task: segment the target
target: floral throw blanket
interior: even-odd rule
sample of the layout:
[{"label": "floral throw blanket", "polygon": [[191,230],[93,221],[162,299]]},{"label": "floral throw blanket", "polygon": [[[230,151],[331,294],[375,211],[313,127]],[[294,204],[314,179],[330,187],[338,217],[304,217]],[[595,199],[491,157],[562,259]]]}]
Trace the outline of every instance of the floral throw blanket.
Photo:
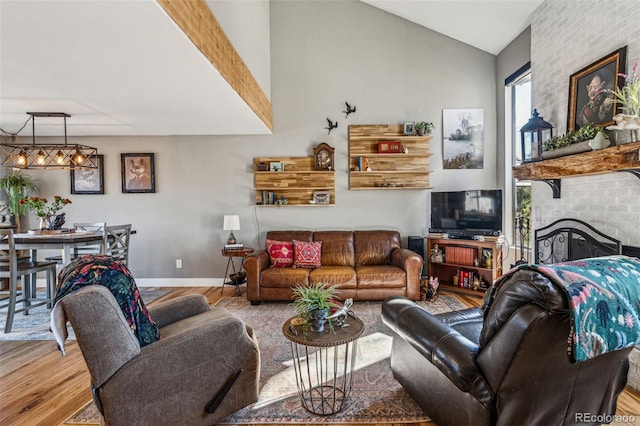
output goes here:
[{"label": "floral throw blanket", "polygon": [[66,322],[66,315],[57,301],[87,285],[102,285],[110,289],[118,303],[131,329],[139,341],[141,347],[154,342],[161,338],[155,322],[148,312],[141,298],[133,277],[125,265],[108,256],[102,255],[86,255],[73,261],[60,272],[51,317],[51,326],[61,351],[64,356],[64,341],[67,337]]},{"label": "floral throw blanket", "polygon": [[568,347],[569,359],[580,362],[593,358],[601,354],[640,344],[640,259],[618,255],[544,265],[521,265],[513,269],[498,281],[496,286],[506,277],[521,269],[531,269],[537,271],[563,288],[568,296],[571,319],[571,328]]}]

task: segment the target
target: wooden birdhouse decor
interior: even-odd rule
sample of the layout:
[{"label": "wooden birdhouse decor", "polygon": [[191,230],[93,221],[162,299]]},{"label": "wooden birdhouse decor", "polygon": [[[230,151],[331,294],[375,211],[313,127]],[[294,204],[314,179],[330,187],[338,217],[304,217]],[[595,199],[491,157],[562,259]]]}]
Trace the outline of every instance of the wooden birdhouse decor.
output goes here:
[{"label": "wooden birdhouse decor", "polygon": [[314,166],[315,170],[334,170],[334,151],[335,149],[326,143],[322,142],[314,148]]}]

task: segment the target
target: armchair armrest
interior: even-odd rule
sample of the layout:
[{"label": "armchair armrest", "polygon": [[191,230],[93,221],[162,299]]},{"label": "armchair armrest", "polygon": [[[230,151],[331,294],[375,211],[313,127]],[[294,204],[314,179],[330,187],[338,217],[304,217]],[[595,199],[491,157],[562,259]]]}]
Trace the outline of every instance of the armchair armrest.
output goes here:
[{"label": "armchair armrest", "polygon": [[396,248],[391,253],[391,263],[396,266],[404,270],[406,274],[407,284],[407,291],[406,296],[412,300],[420,300],[420,282],[423,264],[423,259],[416,253],[410,250],[401,248]]},{"label": "armchair armrest", "polygon": [[147,308],[149,313],[156,323],[156,325],[160,328],[175,322],[210,310],[208,302],[205,296],[197,294],[193,294],[148,306]]},{"label": "armchair armrest", "polygon": [[247,273],[247,297],[250,302],[261,302],[260,287],[260,276],[261,272],[270,266],[269,256],[266,250],[261,250],[253,253],[246,257],[244,261],[244,267]]},{"label": "armchair armrest", "polygon": [[486,389],[486,384],[479,382],[484,382],[484,378],[475,359],[479,349],[478,345],[462,335],[452,327],[404,297],[390,297],[383,303],[382,312],[383,322],[421,354],[444,374],[461,390],[475,395],[476,391]]}]

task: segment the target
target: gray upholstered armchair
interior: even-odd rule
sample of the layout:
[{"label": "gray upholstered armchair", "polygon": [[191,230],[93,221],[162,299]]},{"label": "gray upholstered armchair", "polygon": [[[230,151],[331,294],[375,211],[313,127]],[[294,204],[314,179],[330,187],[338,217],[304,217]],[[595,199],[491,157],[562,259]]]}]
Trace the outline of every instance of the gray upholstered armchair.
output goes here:
[{"label": "gray upholstered armchair", "polygon": [[94,400],[103,415],[105,422],[110,425],[169,424],[210,425],[258,399],[260,365],[260,353],[253,330],[223,308],[210,308],[205,297],[200,295],[185,296],[147,308],[160,330],[161,339],[141,348],[109,289],[99,284],[85,287],[63,298],[60,302],[73,328],[90,373]]}]

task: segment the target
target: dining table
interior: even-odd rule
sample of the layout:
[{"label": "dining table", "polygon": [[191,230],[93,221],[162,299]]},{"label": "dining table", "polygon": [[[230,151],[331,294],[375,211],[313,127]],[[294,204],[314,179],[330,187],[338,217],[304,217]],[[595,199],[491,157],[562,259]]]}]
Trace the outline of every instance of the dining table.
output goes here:
[{"label": "dining table", "polygon": [[25,250],[30,251],[30,256],[32,261],[37,261],[37,250],[60,250],[62,257],[62,266],[68,265],[72,258],[72,253],[74,248],[90,245],[94,245],[103,239],[103,233],[94,231],[77,231],[73,232],[53,233],[42,232],[30,233],[18,233],[14,234],[14,241],[16,250]]}]

